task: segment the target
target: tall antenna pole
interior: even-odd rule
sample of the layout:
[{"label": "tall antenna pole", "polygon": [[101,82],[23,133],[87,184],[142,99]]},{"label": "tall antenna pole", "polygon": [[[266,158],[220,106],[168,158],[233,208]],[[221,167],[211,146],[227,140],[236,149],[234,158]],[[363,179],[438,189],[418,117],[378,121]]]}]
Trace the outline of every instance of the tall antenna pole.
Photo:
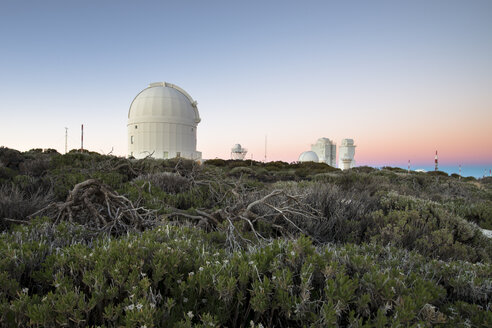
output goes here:
[{"label": "tall antenna pole", "polygon": [[436,149],[435,162],[435,171],[438,171],[438,154]]},{"label": "tall antenna pole", "polygon": [[65,154],[67,153],[68,145],[68,141],[67,143],[68,137],[68,129],[69,128],[65,127]]},{"label": "tall antenna pole", "polygon": [[408,160],[408,168],[407,173],[410,173],[410,160]]},{"label": "tall antenna pole", "polygon": [[264,161],[266,164],[267,160],[267,135],[265,135],[265,156]]},{"label": "tall antenna pole", "polygon": [[84,127],[82,123],[81,128],[81,151],[82,151],[84,150],[83,145],[83,129]]}]

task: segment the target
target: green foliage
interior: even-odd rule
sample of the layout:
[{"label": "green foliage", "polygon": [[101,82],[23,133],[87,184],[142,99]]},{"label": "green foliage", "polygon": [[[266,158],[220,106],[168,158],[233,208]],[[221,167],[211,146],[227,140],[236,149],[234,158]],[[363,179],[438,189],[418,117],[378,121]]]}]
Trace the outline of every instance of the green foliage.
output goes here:
[{"label": "green foliage", "polygon": [[[0,147],[0,225],[4,231],[0,236],[0,326],[9,326],[202,327],[221,326],[282,327],[487,326],[491,326],[492,241],[484,236],[478,227],[492,229],[492,180],[449,177],[441,172],[419,173],[386,167],[381,170],[363,166],[342,172],[323,163],[260,162],[214,159],[201,165],[184,159],[160,160],[154,159],[132,160],[88,152],[73,151],[66,155],[35,149],[23,153]],[[12,226],[12,220],[22,220],[51,201],[64,201],[75,185],[90,178],[97,179],[132,201],[135,206],[156,210],[159,226],[151,230],[112,237],[66,222],[54,225],[53,218],[34,219],[27,226]],[[198,217],[205,212],[222,223],[202,229],[170,212]],[[282,193],[254,206],[248,212],[245,207],[276,190]],[[254,235],[253,228],[266,239]]]},{"label": "green foliage", "polygon": [[478,324],[491,319],[486,307],[489,301],[492,266],[488,264],[473,264],[462,262],[427,261],[425,257],[394,248],[371,245],[355,245],[314,247],[308,237],[290,241],[277,240],[268,245],[230,254],[205,233],[193,228],[165,226],[139,234],[132,234],[118,238],[103,237],[91,238],[82,227],[64,224],[54,228],[45,220],[39,220],[30,225],[0,236],[0,325],[5,326],[20,326],[37,325],[45,327],[66,325],[75,326],[183,326],[233,326],[252,321],[265,326],[346,325],[352,322],[376,326],[383,324],[415,325],[425,321],[436,324],[440,320],[457,324],[470,320]]}]

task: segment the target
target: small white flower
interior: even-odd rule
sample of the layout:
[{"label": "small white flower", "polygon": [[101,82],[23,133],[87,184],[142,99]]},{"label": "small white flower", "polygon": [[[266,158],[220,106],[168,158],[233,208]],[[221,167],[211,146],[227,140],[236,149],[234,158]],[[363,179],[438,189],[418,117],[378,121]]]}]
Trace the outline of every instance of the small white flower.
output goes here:
[{"label": "small white flower", "polygon": [[292,250],[290,254],[293,256],[295,256],[295,252],[293,251]]},{"label": "small white flower", "polygon": [[276,278],[276,276],[272,276],[272,280],[275,280]]},{"label": "small white flower", "polygon": [[177,281],[178,284],[181,284],[182,282],[181,278],[180,280],[179,278]]},{"label": "small white flower", "polygon": [[254,261],[249,261],[249,265],[254,265]]},{"label": "small white flower", "polygon": [[140,310],[142,309],[143,305],[140,303],[139,302],[136,306],[137,309]]},{"label": "small white flower", "polygon": [[144,277],[146,276],[146,273],[142,272],[141,271],[141,276]]},{"label": "small white flower", "polygon": [[191,312],[190,310],[187,314],[187,315],[191,320],[194,316],[192,310]]},{"label": "small white flower", "polygon": [[213,256],[219,256],[219,253],[217,252],[213,254],[215,255]]},{"label": "small white flower", "polygon": [[260,323],[259,322],[258,328],[264,328],[264,326]]},{"label": "small white flower", "polygon": [[208,261],[206,261],[206,265],[210,265],[210,262]]},{"label": "small white flower", "polygon": [[27,294],[29,289],[27,288],[23,288],[22,291],[24,294]]},{"label": "small white flower", "polygon": [[188,301],[188,300],[185,296],[183,299],[183,303],[187,303]]},{"label": "small white flower", "polygon": [[189,276],[193,276],[194,274],[194,272],[192,271],[188,273]]},{"label": "small white flower", "polygon": [[57,288],[61,285],[58,283],[57,283],[55,284],[55,288]]},{"label": "small white flower", "polygon": [[139,327],[141,328],[147,328],[147,326],[146,325],[142,325],[142,326]]},{"label": "small white flower", "polygon": [[221,263],[219,261],[215,261],[215,264],[219,265]]},{"label": "small white flower", "polygon": [[89,255],[89,257],[92,257],[93,255],[92,251]]},{"label": "small white flower", "polygon": [[252,319],[250,322],[250,327],[254,327],[254,323]]},{"label": "small white flower", "polygon": [[203,267],[199,267],[199,270],[200,272],[204,270],[204,268]]},{"label": "small white flower", "polygon": [[82,257],[85,259],[87,259],[87,256],[85,255]]},{"label": "small white flower", "polygon": [[134,304],[132,304],[128,305],[125,309],[126,310],[129,311],[127,310],[132,311],[134,308]]},{"label": "small white flower", "polygon": [[207,300],[205,299],[203,299],[201,300],[203,304],[206,304],[207,302]]},{"label": "small white flower", "polygon": [[228,264],[230,262],[226,259],[222,262],[224,262],[224,264]]},{"label": "small white flower", "polygon": [[150,307],[153,309],[154,309],[156,305],[154,304],[156,303],[150,303]]}]

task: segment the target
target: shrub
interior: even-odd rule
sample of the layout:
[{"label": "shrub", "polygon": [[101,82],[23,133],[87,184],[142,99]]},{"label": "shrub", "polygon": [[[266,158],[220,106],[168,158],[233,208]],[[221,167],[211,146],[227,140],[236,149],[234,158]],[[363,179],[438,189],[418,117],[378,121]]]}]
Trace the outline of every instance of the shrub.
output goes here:
[{"label": "shrub", "polygon": [[229,171],[228,175],[235,177],[239,177],[243,175],[251,176],[255,176],[255,172],[252,168],[248,167],[240,166],[234,168]]},{"label": "shrub", "polygon": [[434,176],[442,177],[446,177],[450,176],[445,172],[441,171],[429,171],[428,173],[427,171],[427,175]]},{"label": "shrub", "polygon": [[20,163],[24,162],[24,158],[20,151],[3,147],[0,147],[0,163],[2,163],[4,167],[10,168],[11,169],[18,170],[19,168]]},{"label": "shrub", "polygon": [[218,159],[219,158],[215,159],[210,159],[205,161],[204,164],[207,165],[211,165],[219,167],[223,167],[226,166],[226,161],[222,159]]},{"label": "shrub", "polygon": [[69,223],[54,227],[45,221],[37,221],[31,226],[18,228],[11,234],[0,234],[0,324],[4,326],[25,326],[29,325],[52,326],[68,325],[75,326],[167,326],[188,327],[192,325],[236,326],[251,321],[264,326],[298,326],[363,325],[380,326],[384,322],[404,326],[443,323],[449,319],[458,325],[472,319],[479,325],[488,317],[486,306],[489,299],[492,268],[490,264],[475,265],[463,262],[428,261],[420,255],[390,247],[371,245],[324,246],[315,248],[309,239],[304,237],[289,241],[277,240],[263,246],[228,254],[206,234],[192,228],[165,226],[139,234],[131,234],[118,238],[98,237],[89,242],[86,235]]},{"label": "shrub", "polygon": [[166,172],[157,172],[159,173],[154,173],[142,175],[136,178],[134,181],[137,181],[149,183],[151,187],[152,186],[156,187],[165,192],[169,193],[176,194],[189,190],[190,186],[190,181],[184,177],[176,173]]},{"label": "shrub", "polygon": [[12,223],[8,219],[24,221],[30,215],[48,205],[53,200],[53,194],[49,189],[48,191],[39,189],[31,193],[23,192],[17,185],[11,184],[0,185],[0,230],[4,230]]}]

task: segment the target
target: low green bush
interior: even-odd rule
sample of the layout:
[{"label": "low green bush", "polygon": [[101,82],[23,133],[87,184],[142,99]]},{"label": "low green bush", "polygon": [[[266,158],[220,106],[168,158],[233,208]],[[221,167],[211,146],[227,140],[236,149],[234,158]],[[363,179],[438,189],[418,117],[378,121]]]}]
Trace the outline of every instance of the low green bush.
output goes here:
[{"label": "low green bush", "polygon": [[491,320],[491,313],[485,309],[489,300],[492,269],[490,264],[472,264],[465,262],[428,261],[420,255],[390,247],[371,245],[355,245],[314,247],[309,239],[304,237],[289,241],[279,239],[261,247],[229,253],[209,235],[193,228],[164,226],[139,234],[131,234],[119,238],[101,237],[90,239],[81,227],[65,224],[53,227],[47,220],[38,220],[30,226],[16,228],[12,233],[0,235],[0,326],[111,326],[146,327],[236,326],[251,322],[267,326],[311,326],[315,327],[360,325],[383,326],[429,326],[437,324],[475,322],[484,323]]}]

